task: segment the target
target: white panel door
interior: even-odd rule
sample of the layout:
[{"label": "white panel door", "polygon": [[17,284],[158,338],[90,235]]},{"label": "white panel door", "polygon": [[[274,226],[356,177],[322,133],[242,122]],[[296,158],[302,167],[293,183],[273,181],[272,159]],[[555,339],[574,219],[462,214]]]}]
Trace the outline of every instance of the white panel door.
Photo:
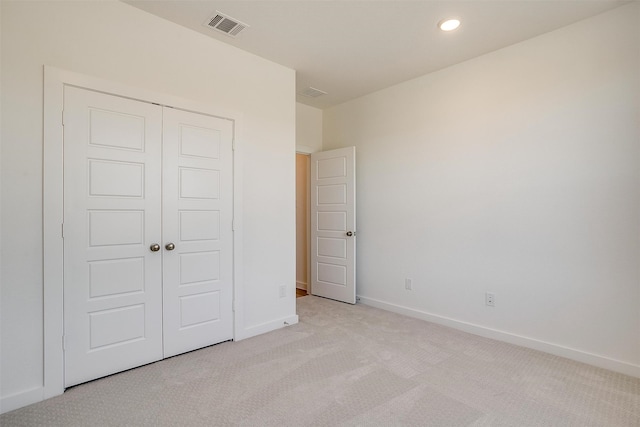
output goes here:
[{"label": "white panel door", "polygon": [[355,212],[355,147],[346,148],[311,154],[311,263],[312,273],[311,294],[354,304],[356,300],[355,285],[355,263],[356,245]]},{"label": "white panel door", "polygon": [[159,106],[66,86],[64,94],[65,121],[64,126],[64,312],[65,348],[65,387],[162,359],[162,302],[161,251],[153,252],[149,246],[161,242],[161,136],[162,110]]},{"label": "white panel door", "polygon": [[233,338],[232,305],[233,258],[232,249],[232,210],[233,206],[232,161],[233,126],[229,120],[168,108],[164,109],[163,195],[164,265],[164,356],[167,357]]}]

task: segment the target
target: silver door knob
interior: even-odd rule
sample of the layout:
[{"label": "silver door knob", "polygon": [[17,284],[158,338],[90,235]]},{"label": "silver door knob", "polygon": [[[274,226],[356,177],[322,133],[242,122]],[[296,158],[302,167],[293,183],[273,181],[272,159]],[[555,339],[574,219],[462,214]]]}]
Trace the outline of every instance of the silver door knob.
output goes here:
[{"label": "silver door knob", "polygon": [[166,250],[170,251],[175,249],[175,245],[172,243],[168,243],[165,247]]},{"label": "silver door knob", "polygon": [[160,250],[160,245],[156,243],[150,246],[150,250],[153,252],[156,252]]},{"label": "silver door knob", "polygon": [[351,231],[347,231],[346,233],[347,234],[345,235],[350,237],[354,235],[355,233]]}]

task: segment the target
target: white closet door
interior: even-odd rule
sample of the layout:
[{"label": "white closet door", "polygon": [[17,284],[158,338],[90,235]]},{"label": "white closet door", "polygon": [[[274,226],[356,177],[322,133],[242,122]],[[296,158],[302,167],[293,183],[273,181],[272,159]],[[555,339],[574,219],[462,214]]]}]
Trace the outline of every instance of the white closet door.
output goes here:
[{"label": "white closet door", "polygon": [[162,110],[159,106],[67,86],[64,95],[64,283],[65,386],[69,386],[154,361],[162,358],[162,302],[161,251],[150,251],[150,245],[161,243],[161,134]]},{"label": "white closet door", "polygon": [[164,356],[167,357],[227,340],[233,338],[232,305],[233,262],[232,241],[232,211],[233,207],[232,158],[233,127],[232,121],[165,107],[163,124],[164,144],[163,164],[164,304]]}]

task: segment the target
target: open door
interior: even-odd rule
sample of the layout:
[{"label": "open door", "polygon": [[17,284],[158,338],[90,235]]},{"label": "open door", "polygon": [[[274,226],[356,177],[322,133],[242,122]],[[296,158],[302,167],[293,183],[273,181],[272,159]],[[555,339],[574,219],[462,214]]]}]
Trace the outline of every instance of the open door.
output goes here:
[{"label": "open door", "polygon": [[355,280],[356,239],[355,208],[355,146],[311,154],[311,175],[310,179],[311,195],[311,294],[352,304],[356,303]]}]

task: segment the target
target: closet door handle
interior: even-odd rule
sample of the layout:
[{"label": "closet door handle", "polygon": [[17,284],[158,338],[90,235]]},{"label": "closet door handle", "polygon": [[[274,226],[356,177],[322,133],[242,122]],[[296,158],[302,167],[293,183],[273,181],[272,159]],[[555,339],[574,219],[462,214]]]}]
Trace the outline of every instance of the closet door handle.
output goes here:
[{"label": "closet door handle", "polygon": [[172,243],[168,243],[165,247],[166,250],[171,251],[175,249],[175,245]]},{"label": "closet door handle", "polygon": [[156,243],[150,246],[150,250],[153,252],[156,252],[160,250],[160,245]]}]

